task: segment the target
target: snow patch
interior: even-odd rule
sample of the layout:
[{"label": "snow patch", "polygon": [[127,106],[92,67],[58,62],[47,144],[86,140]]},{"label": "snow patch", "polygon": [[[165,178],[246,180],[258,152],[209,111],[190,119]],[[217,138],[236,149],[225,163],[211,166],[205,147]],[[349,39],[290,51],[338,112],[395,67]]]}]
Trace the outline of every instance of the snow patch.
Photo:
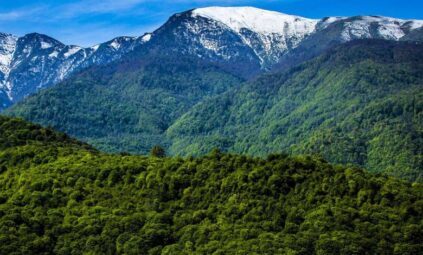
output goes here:
[{"label": "snow patch", "polygon": [[54,51],[48,55],[50,58],[56,58],[58,56],[59,52],[58,51]]},{"label": "snow patch", "polygon": [[115,40],[110,44],[111,47],[117,50],[117,48],[118,50],[121,46],[122,45]]},{"label": "snow patch", "polygon": [[142,42],[147,42],[151,40],[152,36],[149,32],[148,34],[146,34],[141,38]]},{"label": "snow patch", "polygon": [[64,57],[67,58],[81,50],[83,48],[76,46],[72,46],[74,47],[70,47],[68,51],[65,54],[64,52]]},{"label": "snow patch", "polygon": [[325,18],[324,18],[319,22],[318,27],[319,25],[318,29],[324,29],[328,27],[329,25],[333,23],[341,20],[346,19],[346,17],[327,17]]},{"label": "snow patch", "polygon": [[423,20],[409,20],[410,24],[410,26],[409,24],[411,30],[416,30],[414,29],[422,28],[423,26]]},{"label": "snow patch", "polygon": [[53,47],[53,45],[47,42],[43,42],[42,40],[41,45],[41,49],[47,49]]},{"label": "snow patch", "polygon": [[94,49],[92,50],[97,51],[100,46],[100,44],[98,44],[91,47],[91,49]]}]

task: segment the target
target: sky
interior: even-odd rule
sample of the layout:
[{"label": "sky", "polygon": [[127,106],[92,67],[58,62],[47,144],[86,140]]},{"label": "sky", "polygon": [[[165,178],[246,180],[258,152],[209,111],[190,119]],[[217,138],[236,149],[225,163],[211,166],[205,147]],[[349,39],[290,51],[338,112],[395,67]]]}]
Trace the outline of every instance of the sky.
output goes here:
[{"label": "sky", "polygon": [[262,0],[258,1],[244,0],[201,0],[194,1],[180,0],[46,0],[0,0],[0,32],[9,33],[21,36],[28,33],[36,32],[48,35],[66,44],[71,44],[83,46],[91,46],[111,39],[118,36],[139,36],[147,32],[152,32],[166,21],[172,14],[200,7],[213,6],[251,6],[311,18],[319,18],[331,16],[380,15],[408,19],[423,19],[423,0]]}]

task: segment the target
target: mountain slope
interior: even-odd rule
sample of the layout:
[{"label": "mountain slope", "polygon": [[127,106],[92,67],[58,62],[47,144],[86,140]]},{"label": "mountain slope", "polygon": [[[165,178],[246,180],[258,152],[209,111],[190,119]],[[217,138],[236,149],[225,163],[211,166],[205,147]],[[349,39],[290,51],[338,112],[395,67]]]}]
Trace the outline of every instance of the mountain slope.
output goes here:
[{"label": "mountain slope", "polygon": [[63,143],[60,134],[51,133],[47,139],[25,134],[44,134],[46,129],[14,119],[0,117],[0,128],[10,135],[0,142],[0,147],[11,137],[20,137],[22,142],[0,149],[0,246],[2,253],[9,254],[232,254],[417,254],[421,251],[423,185],[416,183],[412,184],[395,178],[369,174],[358,169],[333,166],[318,158],[271,155],[266,160],[216,152],[199,158],[157,158],[153,157],[109,155],[76,147],[71,143]]},{"label": "mountain slope", "polygon": [[356,164],[375,172],[383,171],[412,180],[421,180],[423,165],[422,151],[423,137],[421,130],[422,123],[423,47],[421,43],[397,43],[386,41],[369,41],[365,40],[350,43],[336,47],[318,58],[287,71],[261,77],[223,95],[217,98],[205,101],[195,107],[172,125],[167,132],[172,141],[171,153],[184,155],[205,153],[211,148],[216,147],[235,152],[262,155],[277,151],[300,153],[319,153],[331,162]]},{"label": "mountain slope", "polygon": [[[261,67],[267,68],[278,62],[281,55],[296,47],[302,40],[314,31],[318,20],[309,19],[297,16],[290,15],[248,7],[210,7],[197,9],[191,12],[191,16],[195,18],[200,17],[214,21],[216,26],[220,25],[222,30],[226,27],[235,33],[246,46],[252,49],[255,55],[259,59]],[[229,58],[231,56],[220,52],[225,45],[218,47],[219,39],[208,38],[202,42],[205,47],[207,43],[217,46],[209,49],[216,51],[217,54],[222,54],[223,57]]]},{"label": "mountain slope", "polygon": [[289,68],[319,55],[330,48],[352,40],[363,39],[381,39],[395,41],[401,40],[404,41],[422,41],[416,35],[423,25],[423,21],[419,20],[404,20],[386,17],[374,16],[355,16],[353,17],[330,17],[322,19],[318,25],[316,31],[308,37],[303,40],[300,45],[280,58],[279,63],[273,68],[279,70]]},{"label": "mountain slope", "polygon": [[53,127],[92,144],[100,149],[108,151],[125,151],[137,153],[147,153],[154,144],[169,145],[164,132],[174,121],[194,105],[204,98],[223,93],[230,88],[240,84],[242,79],[223,70],[220,66],[194,58],[181,55],[167,53],[163,51],[157,52],[154,47],[148,54],[143,51],[137,51],[118,62],[104,66],[91,68],[56,86],[29,97],[4,112]]}]

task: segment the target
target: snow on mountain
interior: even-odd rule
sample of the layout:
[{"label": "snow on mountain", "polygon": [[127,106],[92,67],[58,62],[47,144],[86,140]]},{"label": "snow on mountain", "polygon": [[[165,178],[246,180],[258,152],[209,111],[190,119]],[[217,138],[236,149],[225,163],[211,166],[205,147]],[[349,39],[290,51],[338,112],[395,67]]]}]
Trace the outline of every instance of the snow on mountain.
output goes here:
[{"label": "snow on mountain", "polygon": [[[332,24],[342,25],[341,33],[338,38],[333,39],[344,42],[356,39],[375,38],[391,40],[398,40],[411,31],[418,28],[423,27],[423,21],[417,20],[404,20],[386,17],[372,16],[342,17],[329,17],[321,19],[310,19],[292,15],[250,7],[208,7],[191,10],[191,14],[193,18],[203,18],[211,20],[216,23],[212,25],[208,24],[213,33],[221,33],[217,31],[226,29],[231,31],[237,35],[243,43],[251,49],[259,60],[261,66],[265,69],[277,63],[283,55],[296,48],[303,42],[305,38],[331,28]],[[205,50],[211,51],[225,59],[233,57],[225,51],[222,52],[222,46],[219,41],[219,38],[210,38],[210,36],[199,34],[200,41]],[[205,30],[198,26],[205,26],[200,22],[196,21],[189,25],[194,34]],[[330,34],[326,32],[326,36]],[[333,36],[337,36],[334,32]]]},{"label": "snow on mountain", "polygon": [[41,48],[43,49],[47,49],[53,47],[52,44],[45,42],[41,42]]},{"label": "snow on mountain", "polygon": [[349,41],[355,39],[380,37],[384,39],[391,40],[398,40],[407,34],[411,30],[413,30],[423,26],[423,21],[413,20],[404,20],[386,17],[374,16],[361,16],[348,19],[344,19],[344,30],[342,34],[343,41]]},{"label": "snow on mountain", "polygon": [[412,30],[418,29],[422,27],[423,27],[423,20],[410,20],[404,25],[406,25]]},{"label": "snow on mountain", "polygon": [[339,21],[342,20],[346,19],[346,17],[342,17],[336,16],[338,17],[326,17],[320,20],[316,26],[316,31],[322,30],[326,28],[331,24]]},{"label": "snow on mountain", "polygon": [[0,73],[7,77],[10,71],[10,64],[12,60],[13,54],[14,51],[16,47],[17,37],[13,36],[14,35],[2,34],[0,33]]},{"label": "snow on mountain", "polygon": [[[119,37],[107,42],[88,48],[83,48],[78,46],[72,45],[67,46],[56,40],[45,35],[34,33],[28,34],[22,37],[17,37],[12,35],[0,33],[0,93],[6,94],[9,99],[10,103],[18,101],[26,96],[35,92],[39,89],[53,85],[63,80],[73,73],[84,68],[94,65],[99,65],[108,63],[119,58],[144,42],[138,38],[134,37]],[[0,102],[0,110],[6,103]]]},{"label": "snow on mountain", "polygon": [[147,42],[151,40],[152,36],[152,34],[150,33],[146,33],[145,35],[141,37],[141,39],[143,42]]},{"label": "snow on mountain", "polygon": [[[242,40],[246,44],[251,47],[258,57],[262,65],[272,64],[277,61],[281,54],[295,47],[308,35],[314,31],[319,20],[309,19],[297,16],[289,15],[271,11],[264,10],[252,7],[209,7],[192,10],[192,17],[201,17],[217,21],[237,34]],[[205,41],[204,46],[208,49],[213,50],[215,43],[210,41]]]},{"label": "snow on mountain", "polygon": [[308,19],[297,16],[288,15],[272,11],[264,10],[252,7],[209,7],[207,8],[202,8],[196,9],[192,12],[193,16],[200,16],[221,22],[237,32],[239,32],[243,29],[248,29],[254,32],[262,34],[286,34],[290,35],[297,34],[310,34],[319,20]]},{"label": "snow on mountain", "polygon": [[70,48],[63,54],[65,58],[67,58],[73,55],[79,51],[83,49],[82,48],[77,46],[70,46],[72,47],[68,47]]}]

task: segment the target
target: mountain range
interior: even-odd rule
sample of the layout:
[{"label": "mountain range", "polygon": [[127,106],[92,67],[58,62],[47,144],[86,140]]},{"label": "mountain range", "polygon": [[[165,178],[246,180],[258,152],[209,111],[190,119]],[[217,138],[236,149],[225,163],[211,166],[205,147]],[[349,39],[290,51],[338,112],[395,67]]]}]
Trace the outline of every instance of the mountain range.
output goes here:
[{"label": "mountain range", "polygon": [[[152,33],[129,40],[127,47],[120,47],[122,54],[109,63],[105,60],[69,74],[65,80],[23,99],[4,111],[5,114],[19,117],[54,128],[76,137],[104,151],[113,152],[146,153],[157,143],[173,155],[201,155],[216,147],[227,151],[261,156],[274,152],[318,154],[334,163],[358,165],[374,172],[383,172],[415,181],[422,178],[423,161],[421,147],[423,137],[421,131],[422,44],[420,40],[423,22],[416,20],[403,20],[378,16],[332,17],[315,20],[247,7],[212,7],[192,10],[174,15],[161,27]],[[109,49],[113,41],[97,48]]]},{"label": "mountain range", "polygon": [[174,15],[161,27],[157,30],[139,37],[121,37],[87,48],[71,45],[66,45],[48,36],[34,33],[20,37],[0,32],[0,107],[5,108],[42,89],[57,84],[73,74],[92,66],[104,65],[121,58],[132,51],[149,51],[153,47],[158,47],[216,62],[246,78],[250,78],[274,67],[291,65],[315,56],[332,45],[356,39],[371,38],[394,40],[419,40],[423,21],[415,20],[404,20],[377,16],[331,17],[320,19],[311,19],[248,7],[211,7],[192,10]]}]

